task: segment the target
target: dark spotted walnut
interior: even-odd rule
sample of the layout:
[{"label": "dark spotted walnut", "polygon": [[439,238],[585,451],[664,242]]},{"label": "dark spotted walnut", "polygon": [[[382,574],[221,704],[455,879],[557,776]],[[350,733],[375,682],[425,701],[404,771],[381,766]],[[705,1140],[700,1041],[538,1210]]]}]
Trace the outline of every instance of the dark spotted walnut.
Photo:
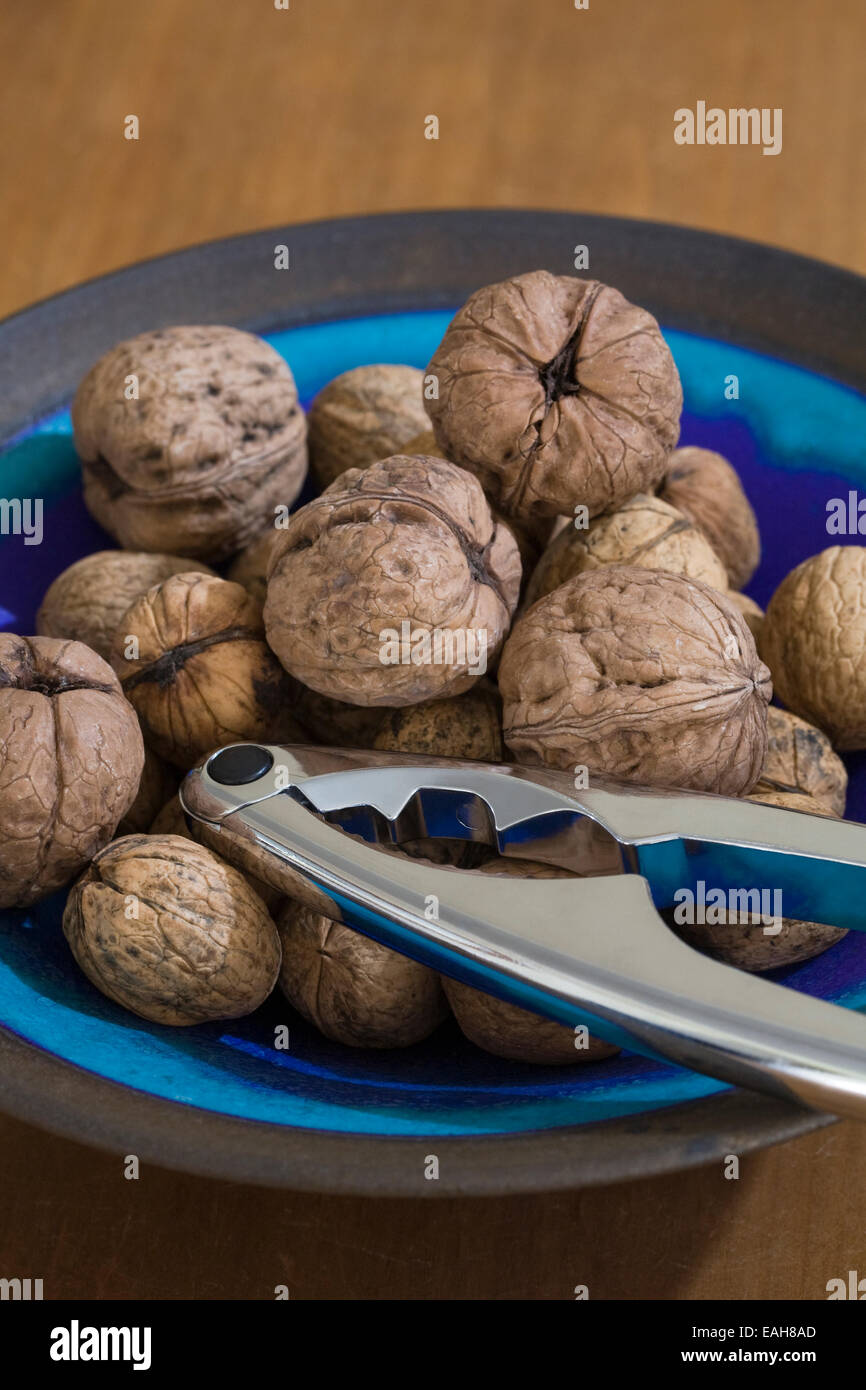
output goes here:
[{"label": "dark spotted walnut", "polygon": [[423,402],[423,373],[416,368],[402,365],[373,365],[353,368],[329,382],[312,401],[309,414],[309,445],[311,470],[323,488],[348,469],[365,467],[371,463],[398,453],[415,451],[406,448],[408,440],[426,427],[427,419]]},{"label": "dark spotted walnut", "polygon": [[686,447],[676,450],[669,456],[659,495],[692,521],[702,530],[725,565],[731,589],[741,589],[751,579],[760,561],[760,539],[755,515],[736,472],[729,462],[719,453],[697,447]]},{"label": "dark spotted walnut", "polygon": [[637,492],[652,491],[661,480],[667,455],[678,439],[682,394],[677,369],[653,316],[599,282],[535,271],[476,291],[454,318],[426,371],[438,377],[438,397],[424,402],[444,455],[477,474],[494,504],[510,517],[573,515],[576,506],[586,506],[591,516],[615,508]]},{"label": "dark spotted walnut", "polygon": [[767,705],[772,694],[769,673],[756,654],[754,640],[742,616],[721,592],[681,576],[632,567],[611,566],[581,574],[536,603],[516,624],[506,644],[498,674],[504,700],[504,737],[519,762],[540,763],[565,770],[578,768],[652,786],[677,786],[732,795],[747,793],[759,778],[767,746]]},{"label": "dark spotted walnut", "polygon": [[518,598],[521,566],[516,544],[508,529],[495,523],[478,482],[462,469],[439,458],[397,456],[342,475],[322,496],[299,510],[281,536],[272,557],[264,615],[269,644],[291,675],[321,694],[356,705],[394,707],[461,693],[475,684],[499,652]]},{"label": "dark spotted walnut", "polygon": [[337,1042],[360,1048],[393,1048],[410,1046],[429,1036],[447,1014],[446,1002],[436,972],[334,921],[290,900],[276,919],[282,945],[282,964],[279,980],[281,990],[293,1006],[325,1036]]},{"label": "dark spotted walnut", "polygon": [[[515,1061],[546,1065],[571,1065],[582,1062],[601,1060],[616,1054],[619,1049],[578,1030],[548,1019],[443,975],[442,983],[446,996],[463,1034],[475,1045],[492,1054]],[[482,866],[480,872],[498,877],[515,877],[525,879],[543,879],[576,877],[567,871],[539,862],[497,858]]]},{"label": "dark spotted walnut", "polygon": [[339,747],[370,748],[384,720],[390,711],[384,708],[364,707],[333,699],[297,682],[292,683],[292,704],[299,720],[308,731],[313,742]]},{"label": "dark spotted walnut", "polygon": [[179,1026],[243,1017],[259,1007],[276,984],[281,958],[277,931],[266,909],[241,874],[203,847],[175,835],[134,836],[115,841],[98,855],[70,892],[63,918],[63,930],[75,960],[86,976],[102,993],[139,1016],[157,1023]]},{"label": "dark spotted walnut", "polygon": [[[36,619],[37,631],[42,635],[67,638],[84,642],[106,660],[110,659],[114,636],[120,620],[134,601],[152,587],[170,576],[190,569],[189,560],[180,556],[115,550],[95,552],[72,564],[55,579],[45,594]],[[200,572],[214,574],[207,565],[199,565]]]},{"label": "dark spotted walnut", "polygon": [[[150,835],[176,835],[203,844],[222,859],[226,859],[225,846],[220,840],[221,832],[210,828],[205,822],[195,821],[196,835],[191,834],[178,794],[174,794],[161,808],[147,829]],[[269,911],[273,911],[285,896],[285,892],[276,889],[247,869],[246,864],[240,862],[238,846],[236,842],[232,848],[231,862],[242,874]],[[246,862],[251,862],[256,853],[265,854],[251,842],[249,848],[250,856]],[[273,863],[273,856],[267,856],[266,862]]]},{"label": "dark spotted walnut", "polygon": [[147,743],[156,753],[185,770],[220,744],[266,738],[286,713],[289,698],[284,673],[265,642],[260,608],[240,585],[195,573],[173,576],[136,601],[123,617],[116,635],[112,659],[126,695],[138,714]]},{"label": "dark spotted walnut", "polygon": [[373,749],[452,758],[465,758],[496,763],[503,760],[501,701],[495,688],[486,683],[480,684],[462,695],[388,712],[372,744]]},{"label": "dark spotted walnut", "polygon": [[[719,920],[679,924],[673,914],[667,914],[676,932],[689,944],[715,958],[742,969],[759,972],[803,962],[820,954],[845,936],[846,930],[830,925],[796,920],[782,916],[780,921],[774,920],[774,898],[766,899],[767,921],[758,909],[763,906],[758,899],[745,900],[735,916],[722,909],[718,911]],[[808,795],[764,789],[758,786],[748,800],[803,813],[828,815],[826,804]],[[705,910],[705,916],[716,915],[708,904]],[[780,905],[784,914],[784,893]]]},{"label": "dark spotted walnut", "polygon": [[770,705],[768,712],[768,746],[759,781],[754,790],[756,795],[764,792],[797,793],[812,797],[837,816],[844,816],[848,777],[844,763],[833,750],[829,739],[817,728],[785,710]]},{"label": "dark spotted walnut", "polygon": [[250,542],[273,516],[275,505],[288,505],[298,496],[306,471],[306,424],[290,369],[276,351],[254,334],[219,326],[179,326],[142,334],[116,345],[95,364],[79,386],[72,408],[75,443],[82,463],[85,502],[97,521],[127,549],[157,551],[216,561],[229,557]]},{"label": "dark spotted walnut", "polygon": [[527,587],[526,604],[530,605],[577,574],[609,564],[631,565],[681,574],[725,591],[728,586],[725,567],[701,531],[673,507],[653,496],[638,494],[615,511],[597,518],[585,529],[570,526],[562,529],[544,551]]},{"label": "dark spotted walnut", "polygon": [[0,634],[0,907],[26,906],[67,883],[110,838],[135,799],[144,761],[144,748],[135,712],[123,696],[117,677],[104,660],[82,643],[42,637],[24,638],[5,633]]}]

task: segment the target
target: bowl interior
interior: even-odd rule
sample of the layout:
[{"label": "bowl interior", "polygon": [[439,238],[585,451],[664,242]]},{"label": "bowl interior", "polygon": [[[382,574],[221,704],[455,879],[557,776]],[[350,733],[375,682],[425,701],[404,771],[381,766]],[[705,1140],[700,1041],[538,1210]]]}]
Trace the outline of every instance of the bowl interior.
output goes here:
[{"label": "bowl interior", "polygon": [[[103,998],[77,971],[61,933],[62,893],[25,912],[0,913],[0,1024],[33,1044],[86,1070],[154,1095],[221,1113],[301,1128],[399,1136],[501,1134],[578,1125],[683,1103],[726,1089],[710,1079],[628,1054],[611,1061],[565,1069],[531,1067],[495,1059],[469,1045],[450,1021],[427,1043],[402,1051],[360,1052],[327,1041],[302,1020],[277,993],[256,1014],[237,1023],[176,1030],[144,1023]],[[716,448],[735,463],[758,515],[765,557],[748,591],[763,606],[788,569],[828,545],[860,540],[827,536],[826,501],[863,484],[866,401],[853,391],[816,374],[737,346],[672,330],[665,332],[683,378],[686,405],[680,442]],[[44,498],[44,543],[27,546],[24,536],[0,536],[0,628],[30,634],[40,599],[51,580],[73,560],[113,544],[84,510],[68,413],[62,410],[10,443],[0,457],[3,496]],[[317,323],[267,335],[292,367],[305,403],[331,377],[356,364],[383,362],[427,363],[451,316],[450,312],[430,311]],[[853,933],[819,959],[775,974],[795,988],[857,1008],[866,1006],[866,937]],[[846,758],[851,779],[847,815],[866,820],[866,776],[862,754]],[[289,1025],[290,1048],[277,1051],[272,1044],[277,1024]]]}]

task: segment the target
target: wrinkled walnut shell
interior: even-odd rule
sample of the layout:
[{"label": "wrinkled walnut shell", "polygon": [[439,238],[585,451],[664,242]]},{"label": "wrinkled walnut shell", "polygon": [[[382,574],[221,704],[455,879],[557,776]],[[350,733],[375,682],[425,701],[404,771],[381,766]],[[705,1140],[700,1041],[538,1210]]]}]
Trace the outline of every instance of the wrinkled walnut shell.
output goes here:
[{"label": "wrinkled walnut shell", "polygon": [[446,456],[477,474],[494,503],[508,516],[573,515],[576,505],[587,505],[591,516],[615,508],[637,492],[653,491],[662,478],[667,455],[678,439],[682,394],[677,368],[653,317],[611,288],[594,281],[536,271],[478,290],[455,316],[427,370],[439,379],[438,398],[425,401],[436,437]]},{"label": "wrinkled walnut shell", "polygon": [[650,786],[684,787],[733,795],[747,793],[759,776],[766,750],[766,707],[771,695],[769,673],[757,657],[753,638],[742,617],[721,592],[681,576],[632,567],[609,566],[577,576],[535,604],[515,626],[505,648],[499,670],[505,739],[519,761],[540,763],[565,770],[577,767]]},{"label": "wrinkled walnut shell", "polygon": [[858,546],[831,547],[799,564],[780,584],[768,604],[761,640],[763,656],[772,673],[776,694],[793,712],[825,731],[836,748],[844,750],[866,749],[866,548]]},{"label": "wrinkled walnut shell", "polygon": [[[252,540],[274,513],[275,506],[292,504],[306,474],[306,424],[290,369],[276,351],[257,336],[224,326],[181,326],[142,334],[116,345],[93,366],[80,385],[72,405],[75,444],[82,463],[85,502],[94,517],[124,548],[164,552],[215,561],[229,557]],[[134,377],[138,382],[138,398],[126,399]]]},{"label": "wrinkled walnut shell", "polygon": [[736,471],[723,456],[713,451],[696,447],[685,447],[671,452],[659,492],[659,496],[676,508],[702,530],[725,565],[731,588],[739,590],[749,582],[760,562],[761,550],[757,520]]},{"label": "wrinkled walnut shell", "polygon": [[844,816],[848,778],[844,763],[833,750],[829,739],[817,728],[789,712],[771,705],[768,710],[768,746],[759,781],[754,789],[753,799],[766,792],[799,793],[813,798],[834,815]]},{"label": "wrinkled walnut shell", "polygon": [[69,894],[63,918],[63,930],[79,968],[102,993],[145,1019],[175,1026],[242,1017],[259,1007],[275,985],[280,965],[280,945],[273,921],[242,875],[201,846],[177,836],[126,836],[99,853]]},{"label": "wrinkled walnut shell", "polygon": [[307,729],[315,742],[332,746],[367,748],[371,747],[384,719],[391,711],[387,709],[358,706],[331,698],[296,682],[293,686],[293,706],[302,725]]},{"label": "wrinkled walnut shell", "polygon": [[43,637],[26,638],[0,633],[0,907],[27,906],[68,882],[113,835],[118,823],[133,804],[143,768],[144,748],[134,710],[124,698],[117,677],[104,660],[82,643]]},{"label": "wrinkled walnut shell", "polygon": [[332,920],[289,900],[277,919],[283,954],[279,980],[281,990],[292,1005],[327,1037],[339,1043],[362,1048],[396,1048],[409,1046],[426,1038],[448,1013],[437,973]]},{"label": "wrinkled walnut shell", "polygon": [[530,605],[580,573],[612,564],[630,565],[681,574],[724,591],[729,587],[725,567],[702,532],[673,507],[655,497],[639,494],[611,513],[597,518],[585,529],[572,527],[562,529],[544,551],[527,587],[526,604]]},{"label": "wrinkled walnut shell", "polygon": [[[587,1061],[596,1061],[616,1054],[619,1049],[589,1035],[577,1035],[573,1029],[476,989],[459,981],[443,976],[442,985],[459,1027],[468,1040],[489,1053],[515,1061],[546,1065],[570,1065]],[[480,872],[498,877],[515,877],[527,879],[569,878],[575,875],[544,863],[497,858],[482,866]],[[588,1045],[576,1046],[580,1036]]]},{"label": "wrinkled walnut shell", "polygon": [[387,713],[372,745],[373,749],[452,758],[465,758],[494,763],[503,761],[501,717],[501,701],[494,687],[484,684],[479,685],[459,696],[407,707]]},{"label": "wrinkled walnut shell", "polygon": [[395,454],[414,452],[405,447],[409,439],[428,426],[423,401],[423,373],[415,367],[399,365],[374,365],[352,368],[329,382],[312,401],[309,414],[309,445],[311,469],[323,488],[350,468],[361,468]]},{"label": "wrinkled walnut shell", "polygon": [[[173,576],[135,602],[124,616],[116,634],[112,660],[126,694],[138,714],[147,743],[161,756],[186,770],[220,744],[266,738],[283,714],[289,697],[283,671],[265,643],[260,608],[240,585],[195,573]],[[131,638],[138,642],[137,656],[127,658]]]},{"label": "wrinkled walnut shell", "polygon": [[[729,920],[725,914],[726,921],[675,925],[675,930],[689,944],[715,958],[742,969],[759,972],[803,962],[820,954],[845,936],[848,930],[813,922],[804,922],[783,917],[780,930],[774,934],[767,934],[763,920]],[[829,814],[826,805],[809,796],[798,794],[756,789],[748,799],[754,801],[795,811],[825,815]]]},{"label": "wrinkled walnut shell", "polygon": [[[268,642],[290,674],[322,694],[357,705],[394,707],[461,693],[471,687],[498,653],[517,602],[521,565],[514,539],[504,527],[495,524],[478,482],[463,470],[442,459],[397,456],[344,474],[327,492],[295,513],[274,550],[264,613]],[[412,640],[429,643],[429,655],[443,657],[415,664]],[[439,653],[431,643],[439,633]]]},{"label": "wrinkled walnut shell", "polygon": [[[170,576],[190,569],[189,560],[175,555],[121,551],[101,551],[89,555],[71,565],[55,579],[45,594],[36,619],[39,634],[84,642],[106,660],[110,660],[113,641],[120,620],[132,603],[149,589]],[[213,574],[209,567],[202,565],[201,572]]]}]

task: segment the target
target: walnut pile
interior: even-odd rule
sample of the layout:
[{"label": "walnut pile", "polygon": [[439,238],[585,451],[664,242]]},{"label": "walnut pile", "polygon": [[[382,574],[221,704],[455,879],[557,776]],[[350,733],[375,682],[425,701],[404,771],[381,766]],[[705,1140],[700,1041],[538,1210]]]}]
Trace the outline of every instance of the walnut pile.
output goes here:
[{"label": "walnut pile", "polygon": [[669,457],[659,495],[697,525],[704,533],[726,567],[731,588],[739,590],[749,582],[760,561],[760,541],[756,518],[735,470],[723,456],[713,451],[696,447],[676,449]]},{"label": "walnut pile", "polygon": [[784,578],[768,604],[761,637],[762,654],[771,671],[777,696],[795,713],[824,731],[838,750],[866,749],[866,547],[852,546],[829,548],[800,564]]},{"label": "walnut pile", "polygon": [[135,799],[144,762],[144,749],[138,723],[113,671],[101,657],[81,643],[43,637],[26,638],[0,632],[0,907],[27,906],[67,883],[108,842]]},{"label": "walnut pile", "polygon": [[465,471],[442,459],[396,456],[342,475],[324,494],[295,513],[273,551],[264,614],[268,642],[290,674],[322,694],[357,705],[394,707],[461,693],[478,681],[498,653],[517,602],[520,580],[520,559],[512,534],[494,522],[479,483]]},{"label": "walnut pile", "polygon": [[241,1017],[258,1008],[275,986],[282,955],[273,919],[242,875],[205,848],[175,835],[152,836],[136,835],[115,841],[97,855],[69,895],[63,919],[63,930],[77,964],[99,991],[138,1015],[156,1023],[181,1026]]},{"label": "walnut pile", "polygon": [[682,394],[677,368],[653,316],[627,301],[618,291],[599,282],[535,271],[476,291],[454,318],[426,371],[438,378],[438,397],[424,401],[444,456],[477,473],[492,501],[508,516],[573,515],[577,506],[587,506],[590,517],[616,507],[638,492],[652,491],[661,480],[668,453],[678,441]]},{"label": "walnut pile", "polygon": [[423,401],[423,373],[416,368],[400,365],[373,365],[354,368],[331,380],[313,400],[309,415],[309,448],[311,468],[321,487],[329,486],[341,473],[353,468],[363,468],[376,461],[400,453],[416,452],[406,447],[409,440],[428,426]]},{"label": "walnut pile", "polygon": [[284,673],[265,642],[260,608],[240,585],[196,573],[174,575],[136,601],[122,619],[115,638],[112,660],[126,695],[137,712],[148,745],[160,756],[185,770],[221,743],[267,738],[284,712],[287,696]]},{"label": "walnut pile", "polygon": [[336,1042],[363,1048],[397,1048],[410,1046],[429,1036],[447,1014],[447,1006],[436,972],[290,899],[276,919],[283,950],[279,986],[291,1004],[326,1036]]},{"label": "walnut pile", "polygon": [[[759,972],[799,963],[817,956],[844,937],[848,931],[834,926],[783,918],[780,923],[765,920],[758,914],[750,914],[747,906],[741,915],[734,917],[723,911],[719,913],[721,921],[674,925],[676,930],[688,944],[726,963],[748,971]],[[829,814],[826,804],[809,795],[756,788],[749,800],[794,811],[824,815]],[[773,902],[768,903],[771,918]]]},{"label": "walnut pile", "polygon": [[771,694],[770,674],[757,656],[753,638],[741,615],[719,591],[677,575],[631,567],[608,566],[581,574],[536,603],[516,624],[506,644],[499,669],[505,738],[519,762],[533,762],[567,770],[577,767],[650,786],[683,787],[738,796],[749,791],[759,777],[766,750],[766,710]]},{"label": "walnut pile", "polygon": [[[67,638],[85,643],[106,660],[110,660],[114,637],[121,619],[132,603],[149,589],[173,575],[191,569],[189,560],[179,556],[142,552],[118,551],[99,551],[87,556],[71,565],[55,579],[45,594],[36,619],[37,632],[41,635]],[[198,565],[200,573],[215,574],[207,565]]]},{"label": "walnut pile", "polygon": [[848,778],[844,763],[833,750],[829,739],[817,728],[789,712],[771,705],[768,710],[768,746],[759,781],[754,788],[754,796],[767,792],[804,795],[813,798],[835,815],[844,817]]},{"label": "walnut pile", "polygon": [[[570,1065],[587,1061],[596,1061],[615,1055],[619,1049],[589,1035],[575,1033],[574,1029],[538,1015],[444,975],[442,985],[461,1031],[473,1043],[489,1053],[512,1060],[544,1065]],[[483,865],[479,872],[498,877],[515,877],[525,879],[569,878],[576,876],[545,863],[497,858]]]},{"label": "walnut pile", "polygon": [[139,335],[115,346],[94,365],[79,386],[72,407],[75,444],[82,464],[85,502],[96,520],[126,549],[151,550],[214,561],[224,559],[245,546],[273,516],[275,505],[289,505],[298,494],[307,469],[306,427],[292,373],[278,353],[259,337],[227,326],[179,326]]},{"label": "walnut pile", "polygon": [[682,514],[661,499],[640,493],[615,511],[594,519],[585,530],[570,526],[562,529],[544,551],[527,587],[526,604],[530,605],[578,574],[610,564],[631,565],[681,574],[726,591],[728,587],[725,567],[702,532]]}]

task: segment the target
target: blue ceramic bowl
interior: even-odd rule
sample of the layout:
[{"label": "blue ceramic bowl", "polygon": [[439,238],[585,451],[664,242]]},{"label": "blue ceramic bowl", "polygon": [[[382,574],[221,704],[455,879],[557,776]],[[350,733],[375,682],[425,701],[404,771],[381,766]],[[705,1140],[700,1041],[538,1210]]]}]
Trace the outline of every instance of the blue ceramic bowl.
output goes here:
[{"label": "blue ceramic bowl", "polygon": [[[596,1181],[693,1162],[785,1136],[816,1121],[793,1108],[737,1093],[700,1075],[627,1054],[611,1061],[567,1069],[525,1066],[493,1058],[469,1045],[451,1022],[423,1045],[400,1051],[362,1052],[327,1041],[275,994],[254,1016],[229,1024],[175,1030],[139,1020],[98,994],[76,968],[61,933],[62,893],[27,911],[0,916],[0,1047],[6,1079],[0,1086],[10,1109],[62,1131],[195,1170],[323,1189],[386,1192],[512,1190]],[[826,503],[865,482],[866,399],[856,390],[858,364],[844,353],[833,377],[803,364],[803,342],[757,352],[755,324],[706,330],[696,263],[722,245],[737,262],[731,296],[759,271],[754,259],[808,266],[840,303],[856,290],[862,316],[863,283],[822,266],[747,245],[672,229],[649,229],[668,238],[665,266],[686,239],[695,310],[675,298],[668,304],[652,273],[634,285],[634,246],[649,235],[644,225],[581,219],[582,236],[564,214],[418,214],[293,229],[220,243],[130,270],[43,305],[0,327],[0,349],[49,356],[48,334],[71,343],[70,354],[54,349],[35,386],[20,358],[3,368],[14,376],[18,418],[7,420],[0,464],[0,494],[44,499],[44,542],[36,547],[13,535],[0,537],[0,628],[31,634],[37,605],[51,580],[75,558],[113,544],[84,510],[66,403],[84,365],[119,337],[168,322],[223,321],[260,327],[291,366],[305,403],[335,374],[366,362],[427,363],[466,290],[522,268],[569,269],[551,250],[551,239],[624,244],[597,273],[657,312],[682,377],[685,401],[681,442],[715,448],[735,463],[758,515],[765,557],[748,591],[763,607],[781,578],[799,561],[840,540],[826,533]],[[776,974],[784,984],[857,1009],[866,1004],[866,937],[853,933],[821,958]],[[245,275],[279,241],[305,248],[330,288],[352,284],[343,304],[328,299],[324,283],[309,305],[294,302],[278,271],[244,295]],[[391,283],[403,300],[339,274],[332,242],[353,226],[396,259]],[[473,217],[496,252],[478,253],[459,287],[436,269],[445,237],[464,252]],[[866,819],[866,771],[861,755],[850,757],[849,818]],[[146,288],[191,281],[196,289],[163,305]],[[440,1184],[425,1184],[420,1164],[427,1151],[440,1155]],[[272,1045],[276,1022],[290,1025],[291,1049],[277,1052]],[[433,265],[412,259],[428,245]],[[232,276],[229,299],[215,288]],[[86,316],[88,344],[76,346]]]}]

